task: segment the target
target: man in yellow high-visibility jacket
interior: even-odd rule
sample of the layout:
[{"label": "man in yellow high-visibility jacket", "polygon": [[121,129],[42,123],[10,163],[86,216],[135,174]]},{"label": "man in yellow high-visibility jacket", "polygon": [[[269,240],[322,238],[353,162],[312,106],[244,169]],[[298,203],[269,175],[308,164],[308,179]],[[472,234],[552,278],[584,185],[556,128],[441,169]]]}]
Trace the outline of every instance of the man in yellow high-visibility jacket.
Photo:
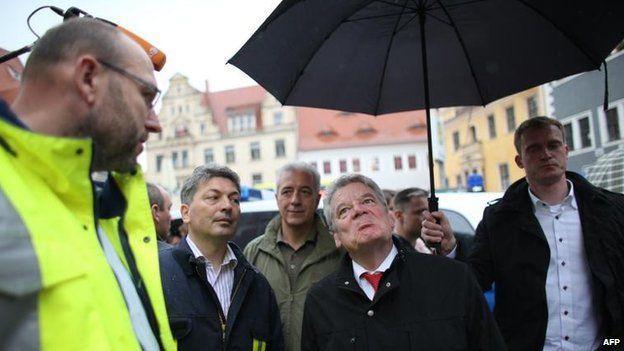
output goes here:
[{"label": "man in yellow high-visibility jacket", "polygon": [[[136,159],[149,132],[160,132],[160,125],[153,109],[158,91],[150,59],[139,45],[110,25],[91,19],[73,19],[48,31],[37,43],[24,70],[20,91],[11,108],[0,100],[0,350],[145,350],[174,349],[176,345],[169,328],[160,279],[156,238],[144,180]],[[94,185],[90,174],[97,171],[108,171],[108,179],[101,188]]]}]

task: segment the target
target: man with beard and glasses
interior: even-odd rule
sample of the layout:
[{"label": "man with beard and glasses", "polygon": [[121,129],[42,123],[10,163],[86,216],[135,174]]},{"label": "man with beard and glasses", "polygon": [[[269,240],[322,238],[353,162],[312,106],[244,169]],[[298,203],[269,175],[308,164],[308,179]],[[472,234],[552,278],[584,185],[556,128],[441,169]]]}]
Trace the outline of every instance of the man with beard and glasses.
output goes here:
[{"label": "man with beard and glasses", "polygon": [[[525,121],[515,130],[514,141],[517,153],[515,163],[525,171],[526,176],[509,187],[501,200],[485,209],[483,218],[477,229],[472,251],[467,259],[484,291],[495,282],[496,290],[496,303],[494,314],[509,350],[593,350],[602,347],[604,340],[623,338],[624,334],[624,218],[624,196],[593,186],[580,175],[566,170],[568,151],[563,127],[559,121],[546,117],[535,117]],[[454,240],[452,230],[441,212],[433,212],[423,221],[422,238],[430,242],[441,242],[441,253],[447,255],[453,250]]]},{"label": "man with beard and glasses", "polygon": [[275,296],[268,282],[262,274],[246,260],[241,250],[231,240],[235,233],[240,215],[240,181],[238,175],[227,167],[213,165],[197,167],[184,183],[181,192],[181,213],[184,223],[188,223],[189,234],[176,246],[160,250],[161,274],[171,329],[178,343],[178,350],[284,350],[284,345],[279,312]]},{"label": "man with beard and glasses", "polygon": [[[160,132],[161,128],[153,108],[158,93],[151,60],[141,46],[112,26],[93,19],[72,19],[50,30],[37,41],[25,67],[19,94],[11,107],[0,101],[0,349],[33,350],[144,350],[175,349],[175,342],[169,329],[159,273],[156,238],[144,179],[136,160],[149,133]],[[92,172],[107,172],[108,178],[102,189],[97,190],[91,178]]]},{"label": "man with beard and glasses", "polygon": [[324,212],[336,244],[346,250],[337,270],[314,285],[309,291],[305,303],[301,347],[303,351],[363,350],[505,350],[502,338],[474,277],[464,264],[450,259],[417,253],[392,234],[393,220],[381,190],[371,179],[359,174],[341,176],[328,188],[324,198]]}]

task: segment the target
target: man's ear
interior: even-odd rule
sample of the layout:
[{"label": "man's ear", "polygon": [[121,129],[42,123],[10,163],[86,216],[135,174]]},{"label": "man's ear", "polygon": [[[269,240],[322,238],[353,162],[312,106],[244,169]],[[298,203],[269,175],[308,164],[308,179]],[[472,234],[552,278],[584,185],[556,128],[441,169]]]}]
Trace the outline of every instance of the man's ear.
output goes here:
[{"label": "man's ear", "polygon": [[403,211],[396,209],[393,211],[394,217],[398,222],[402,222],[403,218],[402,219],[403,213]]},{"label": "man's ear", "polygon": [[516,155],[514,159],[517,166],[522,169],[524,168],[522,160],[520,155]]},{"label": "man's ear", "polygon": [[151,207],[151,210],[152,216],[155,222],[158,223],[159,221],[159,217],[158,215],[159,209],[157,204],[153,204]]},{"label": "man's ear", "polygon": [[334,239],[336,247],[339,248],[343,245],[342,244],[338,236],[338,235],[335,234],[337,233],[333,233],[332,235]]},{"label": "man's ear", "polygon": [[74,66],[74,83],[80,96],[89,107],[93,107],[97,101],[98,97],[102,95],[104,87],[103,71],[103,67],[97,62],[96,58],[90,55],[82,55],[76,59]]},{"label": "man's ear", "polygon": [[186,204],[181,204],[180,210],[183,223],[188,223],[190,222],[190,218],[189,214],[190,210],[189,206]]}]

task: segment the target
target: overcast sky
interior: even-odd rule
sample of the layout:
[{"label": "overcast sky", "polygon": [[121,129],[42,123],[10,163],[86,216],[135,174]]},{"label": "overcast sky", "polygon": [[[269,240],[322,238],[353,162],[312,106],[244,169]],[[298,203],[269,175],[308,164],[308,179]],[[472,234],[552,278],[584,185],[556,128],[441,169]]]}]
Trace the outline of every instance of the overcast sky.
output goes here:
[{"label": "overcast sky", "polygon": [[[0,14],[0,47],[10,51],[20,48],[35,41],[36,37],[29,31],[26,20],[29,14],[40,6],[53,5],[64,10],[72,6],[77,7],[93,15],[116,23],[134,32],[165,52],[167,56],[167,63],[161,72],[155,72],[160,87],[163,91],[167,88],[169,79],[177,71],[187,76],[194,87],[203,90],[206,78],[209,82],[210,90],[221,90],[256,84],[252,80],[234,66],[226,65],[226,61],[240,48],[278,4],[280,0],[178,0],[174,1],[154,0],[72,0],[37,1],[29,0],[0,0],[2,2]],[[32,16],[31,25],[40,36],[49,28],[62,22],[62,18],[47,8]],[[27,56],[23,54],[20,58],[24,64]]]}]

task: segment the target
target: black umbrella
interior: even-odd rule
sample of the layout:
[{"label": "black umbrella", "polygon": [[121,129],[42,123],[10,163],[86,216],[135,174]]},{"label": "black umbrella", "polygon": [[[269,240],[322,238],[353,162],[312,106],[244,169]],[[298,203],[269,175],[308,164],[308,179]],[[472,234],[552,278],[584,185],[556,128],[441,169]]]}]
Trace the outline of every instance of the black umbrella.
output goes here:
[{"label": "black umbrella", "polygon": [[624,36],[624,1],[614,0],[429,0],[284,0],[229,62],[245,72],[285,105],[317,107],[376,115],[425,108],[427,116],[431,196],[430,209],[437,209],[434,185],[430,114],[430,107],[483,105],[502,97],[575,73],[599,68],[604,59]]}]

